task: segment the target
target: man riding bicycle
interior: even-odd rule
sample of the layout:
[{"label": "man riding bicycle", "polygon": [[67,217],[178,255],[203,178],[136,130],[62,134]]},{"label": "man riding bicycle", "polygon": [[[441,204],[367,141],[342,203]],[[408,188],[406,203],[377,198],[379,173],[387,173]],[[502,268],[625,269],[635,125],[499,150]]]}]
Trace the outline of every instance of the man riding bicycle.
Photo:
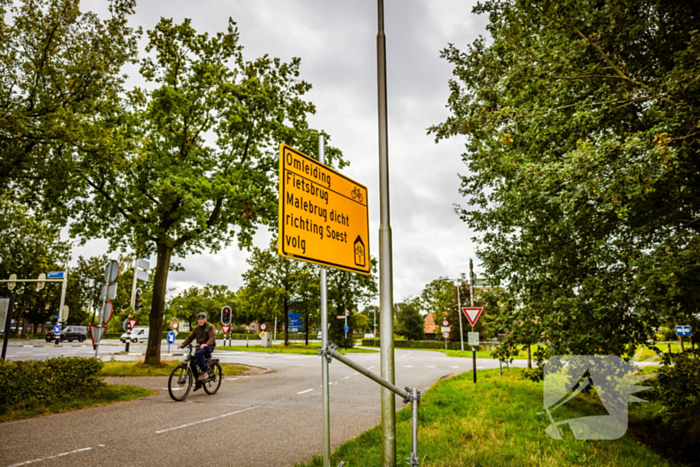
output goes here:
[{"label": "man riding bicycle", "polygon": [[196,326],[190,334],[177,348],[181,348],[189,344],[192,340],[196,339],[199,347],[195,354],[195,358],[198,364],[200,371],[194,390],[197,391],[201,386],[201,381],[207,377],[207,369],[205,359],[210,357],[216,345],[215,339],[216,331],[214,326],[207,322],[207,314],[201,311],[197,316],[198,326]]}]

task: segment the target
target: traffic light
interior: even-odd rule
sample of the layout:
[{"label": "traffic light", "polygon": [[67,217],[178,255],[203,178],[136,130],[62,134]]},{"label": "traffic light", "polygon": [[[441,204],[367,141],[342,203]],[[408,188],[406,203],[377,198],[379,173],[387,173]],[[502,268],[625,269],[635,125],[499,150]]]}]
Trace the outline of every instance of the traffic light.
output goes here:
[{"label": "traffic light", "polygon": [[232,311],[230,307],[226,306],[222,308],[221,315],[221,323],[224,325],[230,325],[232,320]]},{"label": "traffic light", "polygon": [[140,288],[137,288],[135,294],[134,307],[134,311],[139,311],[142,307],[142,292]]}]

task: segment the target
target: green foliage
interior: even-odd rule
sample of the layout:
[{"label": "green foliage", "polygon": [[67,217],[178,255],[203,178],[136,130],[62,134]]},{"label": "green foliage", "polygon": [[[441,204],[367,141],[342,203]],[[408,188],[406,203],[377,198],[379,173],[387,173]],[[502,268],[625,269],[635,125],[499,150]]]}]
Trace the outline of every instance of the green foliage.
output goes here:
[{"label": "green foliage", "polygon": [[[44,214],[65,222],[66,208],[65,199],[75,194],[83,185],[73,171],[73,148],[98,144],[105,136],[93,127],[97,114],[102,112],[107,101],[119,92],[124,79],[120,72],[123,65],[135,59],[139,33],[127,25],[127,17],[134,13],[135,2],[131,0],[113,0],[109,2],[110,18],[101,21],[96,14],[80,12],[80,0],[0,0],[0,142],[0,191],[6,191],[35,205],[42,205]],[[45,207],[53,202],[51,209]]]},{"label": "green foliage", "polygon": [[244,286],[239,292],[240,296],[249,306],[249,320],[257,320],[261,322],[273,322],[275,315],[285,326],[284,343],[288,344],[287,312],[297,312],[302,314],[304,323],[313,320],[318,314],[320,303],[319,272],[315,265],[286,258],[277,254],[277,240],[273,237],[269,249],[263,250],[254,247],[251,255],[247,261],[250,267],[243,275]]},{"label": "green foliage", "polygon": [[415,297],[412,298],[408,297],[401,302],[394,305],[394,311],[398,324],[396,333],[411,341],[422,340],[424,336],[424,319],[421,313],[421,302],[419,298]]},{"label": "green foliage", "polygon": [[[181,257],[206,250],[215,252],[232,244],[236,236],[239,247],[250,247],[254,233],[260,224],[274,226],[277,214],[276,173],[279,143],[286,143],[305,151],[315,147],[319,132],[309,129],[306,116],[315,111],[314,105],[302,99],[312,86],[299,78],[300,59],[294,58],[288,63],[266,56],[251,61],[244,59],[237,29],[231,19],[226,31],[213,35],[196,33],[188,18],[179,24],[163,17],[153,30],[148,31],[147,57],[141,60],[140,73],[149,84],[148,89],[136,89],[109,100],[109,110],[97,115],[94,128],[105,136],[98,143],[80,148],[75,169],[85,191],[70,204],[71,234],[85,238],[107,238],[111,249],[128,247],[142,254],[155,252],[157,256],[153,277],[153,292],[149,321],[153,333],[147,348],[147,363],[158,363],[160,358],[159,334],[162,328],[168,275],[172,254]],[[342,165],[343,161],[337,148],[328,147],[329,161]]]},{"label": "green foliage", "polygon": [[197,313],[204,312],[208,314],[208,322],[220,327],[221,313],[221,309],[225,306],[230,306],[233,312],[233,322],[240,318],[239,308],[237,304],[238,301],[234,292],[228,289],[227,285],[214,285],[208,284],[203,287],[192,286],[182,291],[175,297],[170,300],[166,309],[166,314],[170,317],[175,317],[179,321],[183,321],[188,323],[191,329],[197,326],[196,317]]},{"label": "green foliage", "polygon": [[499,332],[508,332],[527,322],[523,339],[547,339],[554,354],[623,354],[629,343],[643,344],[660,324],[687,320],[699,312],[700,296],[700,173],[698,169],[700,105],[700,35],[697,30],[700,8],[697,4],[653,1],[585,2],[498,0],[479,4],[474,11],[489,15],[489,39],[481,38],[462,51],[451,45],[441,54],[455,67],[448,104],[452,115],[431,130],[438,139],[460,135],[466,139],[467,151],[461,156],[469,169],[460,186],[467,205],[459,210],[460,215],[479,235],[479,256],[489,276],[503,284],[515,306],[499,317]]},{"label": "green foliage", "polygon": [[[10,274],[16,274],[19,279],[37,279],[40,273],[46,273],[50,271],[64,271],[70,252],[70,244],[60,240],[60,232],[54,225],[33,215],[32,211],[22,204],[18,203],[11,193],[0,194],[0,217],[4,224],[0,231],[0,276],[4,279],[9,278]],[[44,289],[36,292],[36,283],[17,283],[14,293],[16,294],[15,317],[20,322],[24,319],[35,325],[47,321],[49,317],[58,313],[61,291],[61,285],[46,283]],[[10,293],[6,283],[0,283],[0,295],[7,297]]]},{"label": "green foliage", "polygon": [[661,413],[665,415],[673,415],[693,413],[697,414],[700,409],[700,361],[689,352],[671,354],[665,353],[663,357],[664,366],[660,368],[657,378],[656,398],[663,408]]},{"label": "green foliage", "polygon": [[5,411],[19,405],[30,406],[39,401],[46,401],[53,402],[91,394],[98,389],[102,388],[104,384],[99,377],[99,372],[103,366],[103,361],[94,358],[66,357],[59,357],[41,361],[34,360],[0,363],[0,385],[3,389],[0,393],[0,411]]}]

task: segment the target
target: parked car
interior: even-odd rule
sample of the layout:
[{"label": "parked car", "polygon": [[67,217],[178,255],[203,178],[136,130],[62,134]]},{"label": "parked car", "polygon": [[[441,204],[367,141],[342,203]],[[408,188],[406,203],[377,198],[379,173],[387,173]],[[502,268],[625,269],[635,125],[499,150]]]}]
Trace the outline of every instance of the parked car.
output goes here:
[{"label": "parked car", "polygon": [[[82,342],[86,340],[87,336],[87,327],[83,326],[68,326],[62,329],[59,337],[60,341],[68,340],[66,341],[71,342],[75,340]],[[55,335],[51,329],[46,333],[45,338],[46,342],[50,342],[55,340]]]},{"label": "parked car", "polygon": [[121,343],[126,343],[128,338],[132,343],[147,342],[149,335],[149,327],[140,328],[136,327],[130,334],[125,332],[120,338]]}]

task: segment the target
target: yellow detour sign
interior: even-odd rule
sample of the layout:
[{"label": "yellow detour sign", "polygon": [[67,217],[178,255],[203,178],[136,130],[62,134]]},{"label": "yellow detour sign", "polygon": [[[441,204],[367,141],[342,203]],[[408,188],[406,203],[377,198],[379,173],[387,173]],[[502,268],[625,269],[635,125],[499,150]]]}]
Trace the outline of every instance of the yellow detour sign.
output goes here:
[{"label": "yellow detour sign", "polygon": [[280,255],[321,265],[369,275],[370,271],[368,205],[366,187],[282,143],[280,150],[279,242],[278,250]]}]

